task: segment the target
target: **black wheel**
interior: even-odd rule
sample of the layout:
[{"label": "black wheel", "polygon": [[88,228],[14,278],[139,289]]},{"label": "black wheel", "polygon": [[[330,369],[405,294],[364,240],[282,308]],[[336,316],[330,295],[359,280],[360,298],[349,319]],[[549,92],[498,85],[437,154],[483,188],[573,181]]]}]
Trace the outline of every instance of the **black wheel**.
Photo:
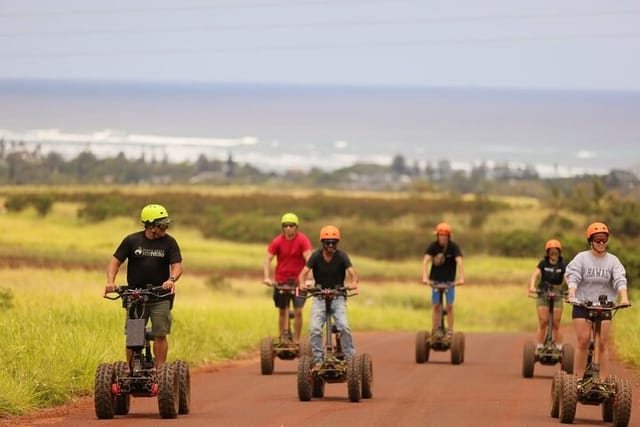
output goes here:
[{"label": "black wheel", "polygon": [[562,377],[565,373],[562,370],[555,373],[552,381],[551,392],[551,405],[550,416],[554,418],[559,418],[559,413],[560,402],[562,391]]},{"label": "black wheel", "polygon": [[274,370],[274,359],[275,357],[273,349],[273,341],[271,337],[265,337],[261,342],[260,350],[261,352],[261,373],[264,375],[271,375]]},{"label": "black wheel", "polygon": [[159,369],[157,374],[158,388],[158,407],[161,418],[176,418],[179,410],[179,382],[174,364],[164,363]]},{"label": "black wheel", "polygon": [[102,363],[96,369],[94,389],[94,403],[96,416],[100,419],[110,419],[114,417],[115,413],[115,399],[111,391],[111,386],[113,382],[114,374],[114,369],[112,364]]},{"label": "black wheel", "polygon": [[[115,415],[128,415],[130,408],[130,402],[131,398],[129,394],[123,394],[115,396]],[[127,362],[123,361],[119,361],[114,363],[114,370],[115,378],[120,378],[129,376],[129,366]]]},{"label": "black wheel", "polygon": [[529,378],[533,377],[534,371],[534,366],[536,359],[536,347],[534,343],[529,341],[525,343],[523,351],[522,374],[524,378]]},{"label": "black wheel", "polygon": [[561,381],[562,389],[562,393],[560,397],[559,414],[560,422],[570,424],[574,422],[578,398],[577,379],[575,375],[565,373],[562,377]]},{"label": "black wheel", "polygon": [[569,374],[573,374],[574,362],[574,347],[570,344],[563,344],[562,347],[562,363],[561,361],[562,370]]},{"label": "black wheel", "polygon": [[425,331],[419,331],[416,336],[415,359],[418,364],[424,363],[428,361],[430,348],[428,343],[429,337],[429,333]]},{"label": "black wheel", "polygon": [[464,350],[465,338],[463,333],[459,332],[454,332],[451,338],[451,363],[455,365],[463,363],[464,358]]},{"label": "black wheel", "polygon": [[312,384],[313,380],[311,371],[312,367],[313,359],[307,356],[302,356],[299,361],[297,371],[297,380],[298,396],[300,401],[310,401],[312,396]]},{"label": "black wheel", "polygon": [[357,356],[352,356],[347,359],[347,375],[348,397],[351,402],[359,402],[361,398],[361,389],[362,369],[360,364],[360,360]]},{"label": "black wheel", "polygon": [[[602,403],[602,420],[605,422],[613,422],[613,406],[614,396],[609,397],[611,398]],[[611,389],[615,391],[616,385],[616,378],[612,373],[606,377],[606,382]]]},{"label": "black wheel", "polygon": [[180,360],[176,360],[178,361],[173,362],[175,368],[179,386],[179,405],[178,414],[188,414],[190,410],[190,403],[191,399],[190,388],[190,371],[187,362]]},{"label": "black wheel", "polygon": [[312,397],[316,398],[320,398],[324,397],[325,385],[325,381],[324,381],[320,378],[316,376],[312,378]]},{"label": "black wheel", "polygon": [[370,355],[364,352],[360,357],[360,365],[362,372],[361,384],[362,386],[362,398],[368,399],[372,397],[373,383],[373,370],[372,359]]},{"label": "black wheel", "polygon": [[301,339],[300,343],[299,352],[299,356],[306,356],[311,357],[312,355],[312,349],[310,339],[309,337],[305,337]]},{"label": "black wheel", "polygon": [[632,388],[630,382],[626,379],[616,377],[615,383],[616,391],[615,398],[613,404],[613,425],[616,427],[627,427],[629,423],[630,419],[632,404]]}]

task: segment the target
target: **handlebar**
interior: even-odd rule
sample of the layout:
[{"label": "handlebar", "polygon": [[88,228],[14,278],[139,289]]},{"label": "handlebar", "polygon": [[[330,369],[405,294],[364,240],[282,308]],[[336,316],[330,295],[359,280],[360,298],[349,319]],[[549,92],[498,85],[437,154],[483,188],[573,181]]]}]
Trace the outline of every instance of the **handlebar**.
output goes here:
[{"label": "handlebar", "polygon": [[[116,300],[121,298],[130,297],[136,298],[147,297],[164,298],[173,295],[173,292],[163,293],[167,290],[161,286],[157,286],[149,288],[131,289],[127,285],[116,287],[115,291],[111,292],[105,292],[103,298],[111,300]],[[108,295],[116,292],[117,296],[110,296]]]},{"label": "handlebar", "polygon": [[316,296],[322,299],[332,299],[339,296],[344,296],[345,298],[353,296],[358,295],[358,288],[353,289],[353,288],[342,286],[337,286],[332,288],[328,287],[326,288],[317,285],[313,287],[307,288],[307,298]]},{"label": "handlebar", "polygon": [[285,292],[289,292],[293,293],[297,292],[298,286],[295,282],[290,281],[286,282],[276,282],[272,281],[271,283],[266,286],[272,287],[277,290]]},{"label": "handlebar", "polygon": [[452,288],[456,286],[456,282],[435,282],[431,281],[427,284],[434,289],[439,289],[446,290],[450,288]]},{"label": "handlebar", "polygon": [[631,307],[631,304],[619,304],[612,301],[608,301],[604,304],[594,303],[591,301],[577,301],[566,300],[569,304],[590,310],[597,311],[613,311],[626,308]]}]

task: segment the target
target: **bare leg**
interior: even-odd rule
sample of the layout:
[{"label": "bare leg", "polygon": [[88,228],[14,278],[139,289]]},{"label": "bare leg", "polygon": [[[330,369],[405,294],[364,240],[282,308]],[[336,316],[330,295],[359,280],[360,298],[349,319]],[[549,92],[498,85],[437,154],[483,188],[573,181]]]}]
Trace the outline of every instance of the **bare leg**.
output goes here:
[{"label": "bare leg", "polygon": [[538,327],[536,336],[536,340],[537,344],[543,344],[545,339],[546,331],[548,325],[549,315],[549,311],[547,306],[537,306],[538,320]]},{"label": "bare leg", "polygon": [[562,307],[558,308],[554,308],[553,317],[553,332],[554,336],[555,344],[562,344],[563,340],[563,337],[561,329],[561,325]]},{"label": "bare leg", "polygon": [[599,347],[600,351],[599,357],[600,371],[600,378],[605,379],[609,372],[609,355],[608,348],[609,334],[611,327],[611,321],[602,321],[601,326],[600,343]]},{"label": "bare leg", "polygon": [[435,330],[439,328],[440,326],[440,304],[433,304],[432,309],[432,329]]},{"label": "bare leg", "polygon": [[153,351],[155,359],[156,368],[160,368],[167,360],[168,348],[168,341],[166,336],[162,337],[155,336],[153,343]]},{"label": "bare leg", "polygon": [[591,327],[589,322],[588,322],[583,318],[573,319],[573,323],[577,341],[577,346],[575,350],[574,368],[574,372],[578,377],[582,377],[586,368],[587,354],[589,344]]},{"label": "bare leg", "polygon": [[454,305],[452,304],[448,304],[447,307],[447,326],[449,330],[453,331],[454,327]]},{"label": "bare leg", "polygon": [[282,339],[282,335],[283,331],[287,330],[288,310],[287,308],[279,308],[279,334]]}]

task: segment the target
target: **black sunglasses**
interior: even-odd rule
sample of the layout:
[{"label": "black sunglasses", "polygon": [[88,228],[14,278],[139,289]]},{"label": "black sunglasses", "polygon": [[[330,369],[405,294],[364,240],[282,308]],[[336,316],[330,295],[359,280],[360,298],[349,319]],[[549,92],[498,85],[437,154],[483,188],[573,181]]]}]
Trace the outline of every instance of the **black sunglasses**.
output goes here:
[{"label": "black sunglasses", "polygon": [[322,239],[322,244],[326,246],[334,246],[338,244],[339,240],[335,239],[324,239],[323,241]]}]

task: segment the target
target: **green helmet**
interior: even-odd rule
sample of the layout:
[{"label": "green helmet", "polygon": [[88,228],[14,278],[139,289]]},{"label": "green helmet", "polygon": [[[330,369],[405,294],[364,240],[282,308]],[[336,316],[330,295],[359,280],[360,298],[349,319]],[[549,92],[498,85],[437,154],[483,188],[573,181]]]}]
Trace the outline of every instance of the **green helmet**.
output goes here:
[{"label": "green helmet", "polygon": [[168,216],[168,212],[164,206],[157,204],[151,204],[144,207],[141,212],[141,219],[142,223],[146,225],[157,224],[169,224],[171,221]]},{"label": "green helmet", "polygon": [[298,225],[299,221],[297,216],[293,213],[289,212],[284,214],[281,219],[281,224],[288,223],[292,223]]}]

